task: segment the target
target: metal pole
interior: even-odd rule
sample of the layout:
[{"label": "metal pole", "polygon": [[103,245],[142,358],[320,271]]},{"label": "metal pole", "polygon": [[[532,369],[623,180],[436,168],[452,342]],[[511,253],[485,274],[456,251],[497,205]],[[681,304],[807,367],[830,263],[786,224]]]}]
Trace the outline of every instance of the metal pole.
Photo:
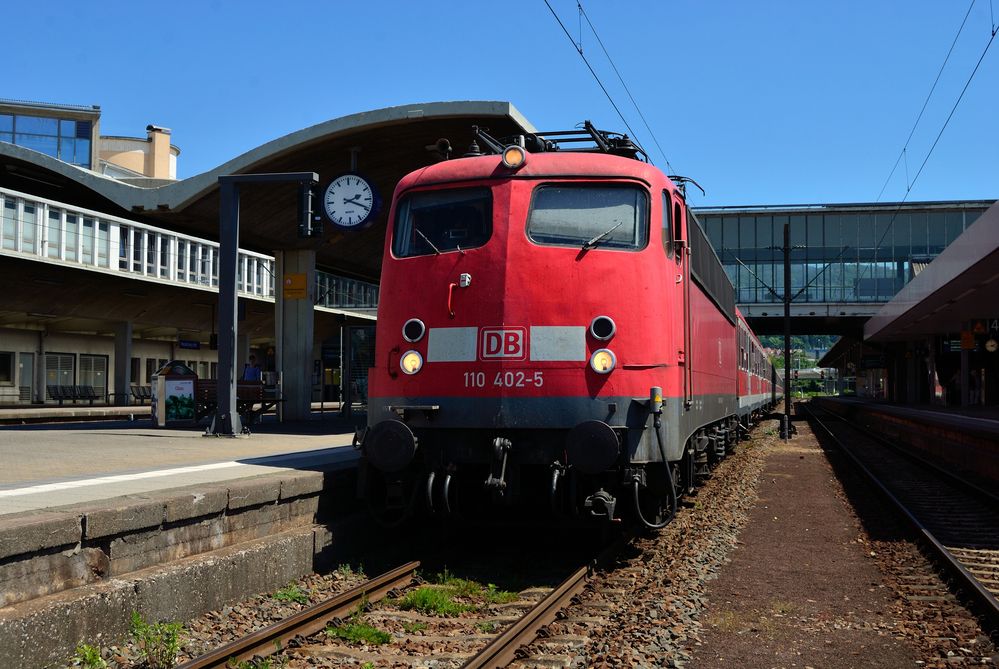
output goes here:
[{"label": "metal pole", "polygon": [[238,252],[239,226],[239,186],[234,180],[221,177],[220,182],[220,233],[219,272],[219,304],[217,406],[210,433],[216,436],[239,436],[243,431],[237,408],[236,375],[237,364],[236,353],[238,310],[236,271]]},{"label": "metal pole", "polygon": [[[219,176],[220,189],[219,274],[218,355],[217,404],[215,417],[206,435],[235,437],[244,433],[237,407],[236,371],[238,367],[236,352],[238,311],[237,278],[239,232],[239,185],[246,183],[298,183],[300,188],[310,188],[318,184],[318,174],[312,172],[266,173]],[[300,192],[300,217],[298,224],[300,235],[314,236],[311,227],[311,198]]]},{"label": "metal pole", "polygon": [[781,439],[789,440],[793,431],[791,425],[791,407],[793,395],[791,387],[791,322],[790,318],[791,286],[790,243],[789,222],[785,222],[783,233],[784,277],[784,291],[783,295],[784,309],[784,361],[785,413],[781,428]]}]

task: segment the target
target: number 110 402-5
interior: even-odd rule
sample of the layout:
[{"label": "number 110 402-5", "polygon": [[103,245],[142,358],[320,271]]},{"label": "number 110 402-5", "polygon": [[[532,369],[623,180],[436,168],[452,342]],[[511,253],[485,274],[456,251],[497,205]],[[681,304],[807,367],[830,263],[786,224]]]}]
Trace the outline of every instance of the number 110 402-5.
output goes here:
[{"label": "number 110 402-5", "polygon": [[543,373],[539,371],[531,372],[515,371],[496,372],[494,376],[491,372],[488,376],[486,372],[464,372],[464,388],[484,388],[487,384],[488,377],[492,377],[491,386],[505,388],[519,388],[530,387],[541,388],[544,383]]}]

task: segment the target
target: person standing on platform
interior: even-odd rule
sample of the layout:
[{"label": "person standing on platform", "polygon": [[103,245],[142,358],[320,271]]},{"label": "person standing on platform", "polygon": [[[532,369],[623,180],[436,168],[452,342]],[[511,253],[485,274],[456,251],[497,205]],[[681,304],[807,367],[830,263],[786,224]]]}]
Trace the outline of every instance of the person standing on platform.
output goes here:
[{"label": "person standing on platform", "polygon": [[261,379],[261,368],[257,365],[255,355],[251,354],[248,359],[247,363],[244,367],[242,380],[247,381],[255,381],[259,382]]}]

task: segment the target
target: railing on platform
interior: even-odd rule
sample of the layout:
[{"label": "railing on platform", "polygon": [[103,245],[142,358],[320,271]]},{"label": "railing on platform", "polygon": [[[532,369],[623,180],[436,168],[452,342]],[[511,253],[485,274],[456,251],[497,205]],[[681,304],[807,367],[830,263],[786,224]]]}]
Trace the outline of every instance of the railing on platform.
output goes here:
[{"label": "railing on platform", "polygon": [[[16,256],[103,272],[121,273],[167,283],[218,290],[219,243],[0,187],[0,254]],[[374,284],[317,270],[315,292],[317,306],[332,308],[377,308],[379,288]],[[275,258],[263,254],[239,250],[237,291],[242,295],[270,300],[275,299]]]}]

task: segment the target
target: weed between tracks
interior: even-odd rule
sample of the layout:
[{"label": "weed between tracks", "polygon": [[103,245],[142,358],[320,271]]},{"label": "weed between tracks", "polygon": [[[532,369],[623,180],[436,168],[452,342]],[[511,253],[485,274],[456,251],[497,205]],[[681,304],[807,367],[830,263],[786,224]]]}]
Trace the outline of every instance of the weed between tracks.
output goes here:
[{"label": "weed between tracks", "polygon": [[182,624],[178,622],[172,622],[146,623],[138,612],[132,611],[130,626],[131,634],[139,650],[140,655],[150,669],[170,669],[175,666],[177,657],[180,651]]},{"label": "weed between tracks", "polygon": [[309,600],[309,594],[298,586],[296,583],[291,583],[286,587],[276,592],[272,595],[273,599],[284,602],[293,602],[301,604],[306,604]]},{"label": "weed between tracks", "polygon": [[84,669],[105,669],[109,666],[102,656],[101,648],[84,643],[77,647],[76,652],[71,661],[74,667],[81,667]]},{"label": "weed between tracks", "polygon": [[387,643],[392,639],[391,635],[367,623],[362,622],[359,620],[354,620],[346,624],[334,627],[327,627],[325,633],[332,638],[337,638],[352,643],[361,643],[369,645],[379,645]]},{"label": "weed between tracks", "polygon": [[487,605],[511,602],[518,598],[516,593],[500,590],[493,584],[483,585],[474,581],[457,577],[446,570],[435,577],[435,584],[423,586],[407,593],[401,598],[393,602],[402,610],[414,610],[429,615],[444,617],[456,617],[465,612],[479,610]]}]

